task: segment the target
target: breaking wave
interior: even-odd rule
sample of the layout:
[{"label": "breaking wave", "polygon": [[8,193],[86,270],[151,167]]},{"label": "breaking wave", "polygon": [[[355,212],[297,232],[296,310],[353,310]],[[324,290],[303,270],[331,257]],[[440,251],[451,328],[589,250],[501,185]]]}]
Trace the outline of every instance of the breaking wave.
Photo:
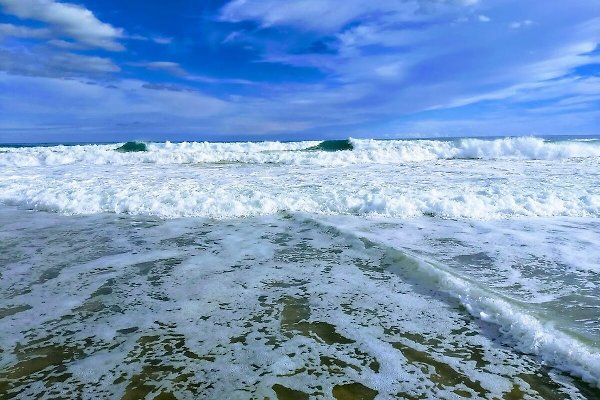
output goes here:
[{"label": "breaking wave", "polygon": [[[94,145],[10,148],[0,149],[0,166],[13,166],[18,167],[63,165],[79,163],[98,165],[127,165],[139,163],[171,164],[218,163],[254,163],[332,166],[358,164],[394,164],[449,159],[477,159],[558,160],[562,159],[600,157],[600,141],[596,139],[588,141],[550,141],[533,137],[521,137],[490,140],[478,139],[438,140],[371,140],[355,139],[326,141],[282,142],[211,143],[207,142],[159,143],[146,144],[133,142],[125,143],[120,148],[125,152],[115,152],[115,145]],[[140,149],[144,146],[146,151],[130,151],[134,148]]]},{"label": "breaking wave", "polygon": [[344,140],[327,140],[322,142],[315,146],[309,148],[308,150],[323,151],[330,151],[328,152],[337,151],[342,151],[353,150],[354,147],[352,143],[349,139]]},{"label": "breaking wave", "polygon": [[147,151],[147,147],[145,143],[139,142],[127,142],[121,146],[116,149],[116,151],[125,153],[132,152],[143,152]]},{"label": "breaking wave", "polygon": [[32,209],[70,214],[122,213],[142,215],[154,215],[166,218],[189,217],[202,217],[224,219],[273,214],[281,212],[299,212],[326,215],[346,215],[409,218],[424,216],[443,218],[488,220],[518,217],[550,217],[557,216],[580,217],[600,217],[600,195],[592,191],[569,193],[559,189],[537,193],[533,190],[523,194],[519,186],[512,192],[507,189],[464,194],[458,191],[473,192],[472,188],[466,185],[455,189],[431,189],[427,190],[394,188],[383,190],[372,188],[358,189],[350,183],[341,182],[334,188],[285,187],[285,182],[278,180],[274,185],[266,185],[262,182],[241,185],[238,178],[236,182],[194,181],[182,179],[154,178],[132,174],[132,178],[116,176],[110,178],[94,177],[87,181],[62,181],[54,180],[46,182],[23,181],[6,185],[0,194],[0,202]]}]

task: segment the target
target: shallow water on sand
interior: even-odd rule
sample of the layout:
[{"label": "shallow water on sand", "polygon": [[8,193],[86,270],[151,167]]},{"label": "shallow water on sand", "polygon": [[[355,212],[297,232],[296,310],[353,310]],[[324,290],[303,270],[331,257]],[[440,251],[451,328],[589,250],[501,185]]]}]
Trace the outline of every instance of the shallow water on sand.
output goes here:
[{"label": "shallow water on sand", "polygon": [[[0,208],[0,397],[166,399],[172,398],[273,399],[504,398],[599,399],[599,389],[547,365],[537,356],[516,351],[510,335],[503,335],[497,325],[472,316],[461,301],[413,272],[420,262],[412,256],[362,236],[302,217],[284,214],[226,221],[193,218],[166,220],[143,216],[115,215],[71,216]],[[414,243],[407,238],[406,247],[414,252]]]}]

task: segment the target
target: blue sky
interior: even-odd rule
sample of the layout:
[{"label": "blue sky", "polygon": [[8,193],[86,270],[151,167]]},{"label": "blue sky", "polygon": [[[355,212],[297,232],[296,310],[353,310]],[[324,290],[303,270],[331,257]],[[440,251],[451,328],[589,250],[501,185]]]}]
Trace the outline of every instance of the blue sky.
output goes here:
[{"label": "blue sky", "polygon": [[575,0],[571,2],[518,0],[285,0],[174,0],[169,2],[145,0],[0,0],[0,142],[77,142],[130,140],[242,140],[364,137],[487,136],[539,134],[600,134],[600,0]]}]

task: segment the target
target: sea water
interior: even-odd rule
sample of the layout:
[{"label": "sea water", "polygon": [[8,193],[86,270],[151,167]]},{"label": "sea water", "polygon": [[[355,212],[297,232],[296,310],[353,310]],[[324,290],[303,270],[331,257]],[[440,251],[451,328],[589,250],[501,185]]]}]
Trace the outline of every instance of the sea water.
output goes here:
[{"label": "sea water", "polygon": [[229,143],[153,143],[127,147],[138,151],[117,151],[121,144],[0,148],[0,397],[84,398],[363,399],[414,398],[600,398],[600,142],[596,139],[544,139],[529,137],[494,139]]}]

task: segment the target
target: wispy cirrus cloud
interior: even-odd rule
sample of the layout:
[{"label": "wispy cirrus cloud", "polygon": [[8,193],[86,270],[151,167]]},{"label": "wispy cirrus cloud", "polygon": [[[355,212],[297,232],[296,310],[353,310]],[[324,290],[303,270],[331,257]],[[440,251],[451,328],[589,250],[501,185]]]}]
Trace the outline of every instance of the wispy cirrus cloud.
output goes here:
[{"label": "wispy cirrus cloud", "polygon": [[162,71],[172,75],[189,81],[213,84],[223,84],[246,85],[256,85],[257,83],[249,80],[228,78],[218,78],[194,74],[187,71],[178,63],[170,61],[152,61],[148,62],[142,62],[130,63],[129,65],[146,68],[147,69],[157,71]]},{"label": "wispy cirrus cloud", "polygon": [[130,65],[140,67],[146,68],[151,70],[160,71],[164,71],[176,76],[184,76],[188,75],[186,71],[177,63],[168,61],[152,61],[150,62],[140,62],[130,63]]},{"label": "wispy cirrus cloud", "polygon": [[[553,86],[552,80],[569,74],[579,66],[597,62],[597,58],[588,53],[599,45],[600,25],[593,15],[594,1],[582,1],[578,8],[566,8],[560,12],[548,13],[541,4],[531,1],[519,2],[520,14],[540,16],[540,21],[520,20],[519,26],[529,29],[512,29],[511,24],[516,14],[511,3],[463,1],[388,1],[373,3],[350,1],[341,9],[336,1],[293,0],[290,5],[272,1],[233,0],[222,9],[220,18],[232,22],[253,21],[261,27],[261,35],[254,39],[245,34],[244,39],[255,46],[263,46],[262,61],[318,69],[327,74],[327,93],[346,93],[352,88],[360,88],[360,98],[352,97],[336,106],[341,110],[351,109],[356,113],[373,119],[410,114],[433,109],[454,108],[491,100],[509,100],[524,87]],[[310,40],[316,43],[325,43],[328,52],[299,51],[294,40],[294,31],[302,41]],[[288,39],[284,44],[270,42],[264,31],[272,31],[275,39],[283,28]],[[304,98],[311,97],[311,90],[306,90]],[[318,98],[304,103],[319,102]]]},{"label": "wispy cirrus cloud", "polygon": [[159,36],[155,36],[151,38],[151,40],[158,44],[162,44],[165,45],[170,44],[173,42],[173,38],[171,37]]},{"label": "wispy cirrus cloud", "polygon": [[425,0],[384,0],[376,2],[367,2],[360,0],[345,0],[343,6],[336,0],[292,0],[284,2],[273,0],[232,0],[221,10],[221,18],[226,21],[237,22],[248,20],[258,21],[263,27],[278,26],[291,26],[321,32],[331,32],[336,31],[350,23],[372,18],[384,19],[397,22],[408,21],[423,21],[437,16],[441,13],[454,11],[456,7],[469,7],[477,4],[478,0],[446,0],[433,2]]}]

